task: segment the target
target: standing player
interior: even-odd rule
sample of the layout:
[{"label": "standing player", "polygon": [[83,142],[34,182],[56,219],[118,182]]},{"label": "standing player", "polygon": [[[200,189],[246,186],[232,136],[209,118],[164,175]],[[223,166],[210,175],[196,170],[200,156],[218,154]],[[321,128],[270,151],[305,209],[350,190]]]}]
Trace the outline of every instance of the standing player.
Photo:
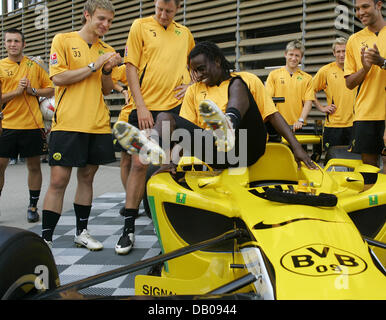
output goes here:
[{"label": "standing player", "polygon": [[329,147],[336,146],[340,146],[349,145],[352,139],[353,109],[356,91],[347,89],[345,82],[343,69],[344,65],[346,46],[347,40],[344,38],[337,38],[334,42],[332,48],[335,61],[323,66],[314,77],[313,82],[315,93],[324,89],[327,99],[327,106],[323,106],[316,97],[314,102],[317,108],[321,111],[326,113],[326,119],[323,134],[323,145],[326,151]]},{"label": "standing player", "polygon": [[22,158],[26,158],[28,173],[28,185],[30,197],[30,202],[27,212],[27,218],[28,222],[37,222],[39,219],[37,204],[40,196],[42,181],[42,175],[40,163],[40,156],[47,152],[47,148],[45,136],[43,118],[39,106],[38,96],[50,97],[54,95],[54,90],[53,85],[44,69],[23,54],[26,43],[23,33],[16,29],[10,29],[5,32],[4,40],[6,49],[8,54],[7,58],[0,61],[0,67],[2,70],[2,92],[3,114],[4,118],[2,122],[3,131],[0,137],[0,195],[4,185],[4,174],[10,158],[18,158],[19,153]]},{"label": "standing player", "polygon": [[379,157],[384,147],[383,135],[385,130],[386,108],[386,92],[385,88],[386,82],[386,23],[382,15],[382,5],[383,1],[371,0],[355,0],[356,17],[361,21],[365,28],[351,36],[348,41],[346,48],[346,56],[344,68],[344,73],[346,80],[346,84],[349,89],[353,89],[358,86],[358,93],[356,98],[354,110],[353,139],[351,145],[351,151],[360,154],[363,162],[374,166],[378,166]]},{"label": "standing player", "polygon": [[50,76],[57,87],[55,100],[56,104],[56,109],[53,119],[49,148],[49,163],[51,167],[51,178],[44,202],[42,236],[49,244],[52,240],[52,236],[62,210],[64,194],[70,178],[73,167],[77,167],[77,187],[74,203],[74,207],[76,218],[76,234],[74,241],[77,245],[84,246],[90,250],[99,250],[104,247],[100,242],[92,238],[87,229],[93,195],[93,180],[99,165],[105,164],[115,161],[110,125],[109,111],[103,99],[103,94],[109,94],[113,88],[113,82],[111,78],[112,68],[121,62],[121,57],[108,45],[99,39],[108,32],[111,26],[115,11],[110,1],[104,0],[88,0],[85,4],[82,17],[83,27],[79,32],[73,32],[56,35],[52,42],[50,66]]},{"label": "standing player", "polygon": [[300,69],[299,66],[304,55],[305,49],[303,45],[298,39],[287,44],[285,52],[286,65],[279,69],[272,71],[269,75],[266,82],[266,87],[268,92],[271,97],[284,97],[286,102],[277,104],[277,108],[289,125],[292,126],[294,131],[301,129],[305,122],[312,107],[312,102],[315,96],[312,85],[312,76]]},{"label": "standing player", "polygon": [[[124,120],[142,130],[152,128],[158,114],[162,111],[172,112],[178,114],[183,97],[190,81],[190,77],[187,67],[187,58],[189,53],[194,46],[194,39],[189,29],[173,20],[180,6],[180,0],[155,0],[155,15],[135,20],[131,27],[128,37],[124,61],[127,68],[127,78],[130,90],[133,98],[125,108],[134,109]],[[125,221],[122,235],[115,247],[115,251],[119,254],[126,254],[132,249],[134,242],[135,220],[138,214],[138,208],[144,193],[146,174],[148,166],[141,162],[138,155],[133,154],[131,168],[126,186]]]}]

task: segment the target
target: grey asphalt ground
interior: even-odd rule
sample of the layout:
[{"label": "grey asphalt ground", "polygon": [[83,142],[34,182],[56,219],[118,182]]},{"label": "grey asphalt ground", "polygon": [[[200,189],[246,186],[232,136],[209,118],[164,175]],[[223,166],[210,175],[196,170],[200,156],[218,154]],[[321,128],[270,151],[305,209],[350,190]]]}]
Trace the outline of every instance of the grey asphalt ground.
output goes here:
[{"label": "grey asphalt ground", "polygon": [[[19,162],[15,165],[9,165],[6,170],[5,175],[5,182],[0,199],[0,225],[28,229],[37,224],[41,224],[41,213],[44,197],[49,184],[50,169],[47,163],[41,163],[43,179],[41,194],[38,204],[38,208],[40,216],[39,222],[35,223],[28,223],[27,218],[27,209],[29,202],[29,193],[27,183],[27,169],[25,163]],[[108,166],[101,166],[96,174],[94,181],[94,192],[93,197],[94,199],[108,192],[125,192],[121,183],[119,161]],[[72,175],[69,184],[66,190],[63,207],[63,212],[73,209],[73,204],[76,188],[76,168],[73,168]]]}]

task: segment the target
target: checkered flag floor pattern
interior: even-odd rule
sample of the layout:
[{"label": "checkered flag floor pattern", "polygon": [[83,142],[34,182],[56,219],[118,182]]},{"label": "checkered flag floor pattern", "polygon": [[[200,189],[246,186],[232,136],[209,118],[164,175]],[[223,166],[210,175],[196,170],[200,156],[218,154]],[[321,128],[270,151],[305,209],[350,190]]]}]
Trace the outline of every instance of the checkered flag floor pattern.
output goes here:
[{"label": "checkered flag floor pattern", "polygon": [[[63,285],[140,261],[160,254],[160,248],[151,219],[147,217],[141,204],[139,216],[136,220],[135,243],[131,252],[127,255],[116,255],[114,248],[121,234],[124,221],[119,212],[125,201],[125,193],[106,193],[93,201],[88,227],[91,235],[103,244],[104,250],[92,252],[85,248],[77,248],[74,241],[76,219],[73,209],[62,214],[54,233],[52,250],[58,270],[61,285]],[[136,275],[147,273],[149,269],[145,269],[120,277],[80,291],[82,294],[105,296],[134,295],[134,280]],[[41,236],[41,224],[29,229]]]}]

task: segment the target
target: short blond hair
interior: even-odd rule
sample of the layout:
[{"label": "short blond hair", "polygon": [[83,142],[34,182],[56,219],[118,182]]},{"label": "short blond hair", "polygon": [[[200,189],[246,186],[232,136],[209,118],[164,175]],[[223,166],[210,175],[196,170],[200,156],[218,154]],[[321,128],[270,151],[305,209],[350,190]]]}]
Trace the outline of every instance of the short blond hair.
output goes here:
[{"label": "short blond hair", "polygon": [[84,3],[83,14],[81,19],[83,26],[86,22],[86,19],[84,15],[85,10],[86,11],[92,16],[95,12],[97,8],[98,8],[113,12],[115,15],[115,10],[113,4],[108,0],[87,0],[85,4]]},{"label": "short blond hair", "polygon": [[303,56],[305,52],[305,48],[302,42],[303,41],[298,40],[294,40],[294,41],[289,42],[286,47],[285,52],[286,53],[291,50],[293,50],[297,49],[301,51],[302,56]]},{"label": "short blond hair", "polygon": [[336,38],[333,43],[332,48],[333,52],[335,52],[336,45],[346,45],[347,43],[347,39],[343,37],[338,37],[340,38]]}]

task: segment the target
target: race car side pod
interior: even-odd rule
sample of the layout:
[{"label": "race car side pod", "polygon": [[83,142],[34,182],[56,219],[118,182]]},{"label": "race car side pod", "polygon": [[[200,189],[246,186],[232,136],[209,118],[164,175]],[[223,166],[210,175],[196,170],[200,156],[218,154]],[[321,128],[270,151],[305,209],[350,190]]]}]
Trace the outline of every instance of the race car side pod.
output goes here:
[{"label": "race car side pod", "polygon": [[364,240],[369,244],[373,246],[380,247],[378,248],[386,249],[386,243],[380,242],[373,239],[367,238],[368,237],[363,237]]},{"label": "race car side pod", "polygon": [[245,237],[249,237],[248,231],[241,229],[236,229],[227,232],[217,237],[175,250],[171,252],[154,257],[135,263],[131,265],[122,267],[77,281],[59,287],[35,296],[31,299],[50,299],[61,298],[61,293],[78,291],[122,276],[151,266],[157,264],[200,250],[210,246],[212,246],[228,240]]}]

